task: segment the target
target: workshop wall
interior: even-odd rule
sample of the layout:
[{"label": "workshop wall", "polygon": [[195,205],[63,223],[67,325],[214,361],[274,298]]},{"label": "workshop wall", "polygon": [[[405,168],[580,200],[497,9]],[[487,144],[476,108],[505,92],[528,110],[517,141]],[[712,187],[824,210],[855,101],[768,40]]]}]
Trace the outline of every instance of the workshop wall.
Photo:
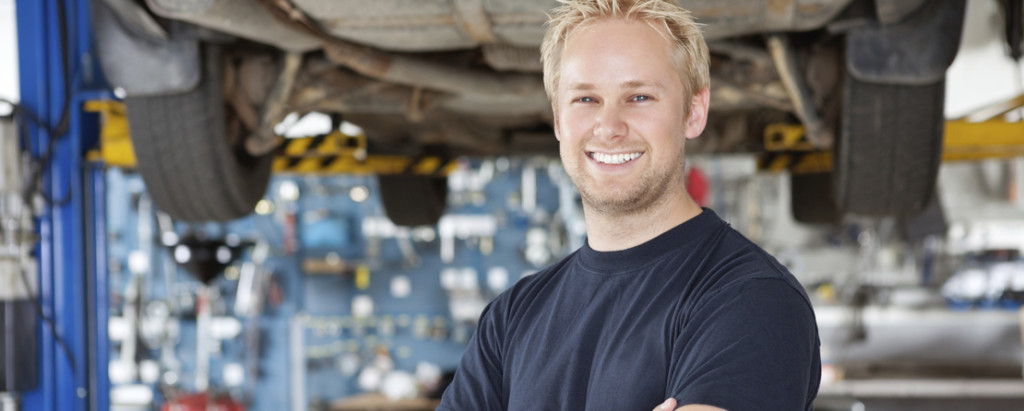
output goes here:
[{"label": "workshop wall", "polygon": [[175,241],[191,233],[207,238],[254,243],[241,259],[210,285],[214,322],[209,377],[210,391],[248,400],[254,410],[321,407],[336,399],[381,387],[383,379],[397,376],[413,380],[454,370],[481,310],[495,296],[516,281],[582,244],[583,228],[576,194],[558,162],[548,158],[501,158],[464,161],[450,177],[449,209],[438,226],[413,229],[392,227],[377,197],[376,178],[360,176],[277,176],[255,215],[227,224],[173,225],[152,208],[139,177],[113,168],[108,173],[108,218],[112,327],[111,377],[114,386],[149,386],[157,392],[157,401],[196,390],[196,297],[201,284],[175,264]]}]

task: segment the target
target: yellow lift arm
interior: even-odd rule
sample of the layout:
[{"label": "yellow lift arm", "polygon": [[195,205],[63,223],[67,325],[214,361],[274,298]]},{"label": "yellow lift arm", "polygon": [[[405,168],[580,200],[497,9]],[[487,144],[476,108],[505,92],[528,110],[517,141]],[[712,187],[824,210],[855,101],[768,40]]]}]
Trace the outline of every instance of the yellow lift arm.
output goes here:
[{"label": "yellow lift arm", "polygon": [[[274,173],[303,173],[381,175],[410,173],[424,175],[445,176],[457,167],[457,161],[436,156],[415,157],[391,155],[378,155],[368,153],[365,135],[352,136],[335,131],[326,135],[285,140],[274,159],[273,167]],[[136,164],[123,103],[117,101],[104,100],[86,102],[84,110],[101,114],[100,149],[88,152],[88,160],[102,162],[108,166],[134,168]]]},{"label": "yellow lift arm", "polygon": [[[994,158],[1011,158],[1024,156],[1024,121],[1006,121],[1007,113],[1024,108],[1024,94],[1012,99],[985,107],[963,117],[946,121],[943,154],[942,158],[944,162],[980,160]],[[764,133],[765,152],[759,160],[759,168],[768,171],[780,171],[787,170],[795,174],[827,172],[832,169],[832,153],[828,151],[817,151],[804,137],[804,129],[802,125],[786,124],[772,124],[765,128]]]}]

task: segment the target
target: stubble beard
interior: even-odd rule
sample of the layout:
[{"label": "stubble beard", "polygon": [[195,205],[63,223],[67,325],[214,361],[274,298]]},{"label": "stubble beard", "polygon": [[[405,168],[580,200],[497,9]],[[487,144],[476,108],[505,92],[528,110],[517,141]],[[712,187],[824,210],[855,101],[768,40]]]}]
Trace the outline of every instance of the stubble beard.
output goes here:
[{"label": "stubble beard", "polygon": [[645,171],[634,185],[621,189],[610,190],[606,187],[601,187],[585,170],[586,165],[585,161],[576,163],[569,172],[569,176],[576,186],[586,208],[607,217],[615,218],[642,214],[654,208],[660,203],[665,201],[669,195],[679,189],[685,190],[685,187],[672,187],[676,184],[685,185],[676,178],[683,174],[685,169],[684,161],[680,155],[680,163],[678,169],[656,169],[652,168]]}]

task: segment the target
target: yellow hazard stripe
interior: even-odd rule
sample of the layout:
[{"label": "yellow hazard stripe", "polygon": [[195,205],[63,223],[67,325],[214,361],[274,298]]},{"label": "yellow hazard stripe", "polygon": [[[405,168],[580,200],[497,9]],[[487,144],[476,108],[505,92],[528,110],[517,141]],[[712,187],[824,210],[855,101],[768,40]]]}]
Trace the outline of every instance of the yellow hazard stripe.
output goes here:
[{"label": "yellow hazard stripe", "polygon": [[831,152],[812,152],[804,155],[791,167],[790,172],[796,174],[823,173],[831,171],[833,167],[833,157]]},{"label": "yellow hazard stripe", "polygon": [[330,134],[322,136],[301,138],[286,139],[282,147],[280,155],[287,157],[335,156],[342,155],[358,156],[361,151],[364,155],[366,149],[365,136],[361,135],[357,136],[351,136],[343,134],[339,131],[335,131]]},{"label": "yellow hazard stripe", "polygon": [[437,157],[427,157],[418,161],[412,168],[412,172],[415,174],[420,174],[427,175],[436,173],[441,165],[441,159]]},{"label": "yellow hazard stripe", "polygon": [[830,172],[833,166],[833,157],[831,152],[823,151],[816,151],[814,152],[803,152],[773,153],[769,156],[762,157],[759,163],[759,169],[763,171],[775,172],[788,171],[793,174],[804,174]]},{"label": "yellow hazard stripe", "polygon": [[278,173],[352,174],[366,175],[373,174],[403,174],[408,172],[414,174],[443,176],[448,174],[458,166],[457,161],[442,163],[442,159],[437,157],[427,157],[420,160],[410,168],[413,161],[411,157],[379,155],[371,155],[362,161],[350,156],[322,157],[313,157],[303,158],[296,160],[285,157],[279,157],[274,160],[273,169]]},{"label": "yellow hazard stripe", "polygon": [[287,139],[285,145],[283,155],[287,157],[303,157],[307,152],[309,147],[313,140],[312,138],[298,138],[294,139]]},{"label": "yellow hazard stripe", "polygon": [[802,125],[784,124],[770,124],[765,127],[764,134],[764,142],[765,150],[774,152],[783,151],[812,151],[816,149],[804,137],[805,130]]}]

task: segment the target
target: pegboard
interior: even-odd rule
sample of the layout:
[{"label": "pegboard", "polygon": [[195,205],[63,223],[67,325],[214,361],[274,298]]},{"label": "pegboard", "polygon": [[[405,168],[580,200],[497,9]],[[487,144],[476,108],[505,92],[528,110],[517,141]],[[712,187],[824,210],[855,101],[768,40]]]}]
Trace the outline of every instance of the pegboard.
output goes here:
[{"label": "pegboard", "polygon": [[[234,311],[241,267],[232,266],[210,286],[219,297],[213,308],[215,317],[235,317],[243,328],[238,336],[219,342],[219,352],[211,357],[210,386],[212,391],[230,394],[249,403],[249,410],[318,409],[337,399],[363,392],[357,381],[363,368],[377,361],[378,354],[386,352],[397,369],[415,373],[418,363],[429,362],[444,370],[454,370],[473,328],[474,313],[515,281],[578,247],[583,242],[582,219],[577,196],[556,158],[503,158],[464,159],[449,177],[449,207],[440,226],[404,230],[395,238],[379,199],[375,177],[275,175],[257,214],[226,224],[172,225],[177,236],[196,231],[213,238],[229,236],[265,244],[269,253],[261,267],[265,285],[259,292],[266,302],[259,316],[245,318]],[[143,295],[143,309],[154,302],[166,305],[178,327],[171,346],[179,366],[171,371],[162,363],[159,381],[147,384],[188,392],[194,390],[195,329],[195,294],[200,284],[174,265],[172,251],[160,244],[162,233],[139,177],[113,168],[107,174],[108,189],[107,208],[112,316],[125,317],[132,285]],[[142,345],[136,358],[161,362],[161,349]],[[245,382],[224,378],[224,366],[246,369]],[[145,274],[133,276],[129,259],[147,259]],[[444,237],[443,221],[453,222],[455,235]],[[111,357],[116,362],[123,344],[113,343]],[[240,261],[252,260],[250,251]]]}]

